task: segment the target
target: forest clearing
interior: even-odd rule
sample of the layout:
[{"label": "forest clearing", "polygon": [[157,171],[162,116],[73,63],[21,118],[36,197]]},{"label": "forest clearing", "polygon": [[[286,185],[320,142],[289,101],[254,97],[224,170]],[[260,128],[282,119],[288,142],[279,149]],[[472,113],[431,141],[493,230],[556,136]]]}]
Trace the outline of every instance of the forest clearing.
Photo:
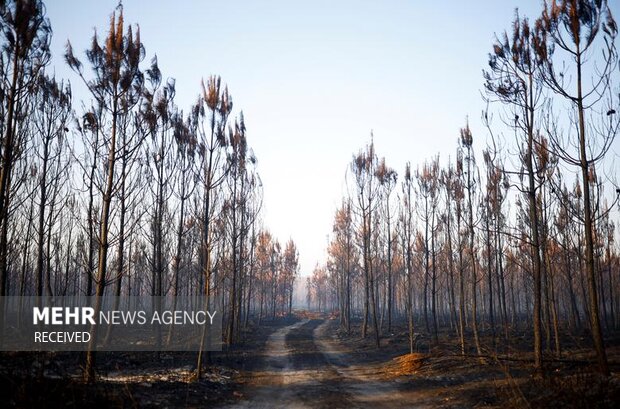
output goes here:
[{"label": "forest clearing", "polygon": [[[522,10],[487,0],[451,3],[447,10],[404,2],[292,5],[282,0],[235,4],[153,2],[146,11],[136,2],[5,0],[0,1],[0,379],[0,402],[10,407],[433,408],[617,407],[620,400],[620,146],[620,63],[617,47],[617,3],[600,0],[553,0],[525,2]],[[476,26],[462,31],[463,21]]]}]

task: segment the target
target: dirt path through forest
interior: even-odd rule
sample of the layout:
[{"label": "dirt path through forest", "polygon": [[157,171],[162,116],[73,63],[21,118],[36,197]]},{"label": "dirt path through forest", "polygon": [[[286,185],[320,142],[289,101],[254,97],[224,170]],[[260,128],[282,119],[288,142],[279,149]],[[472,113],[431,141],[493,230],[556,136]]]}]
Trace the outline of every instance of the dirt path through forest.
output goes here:
[{"label": "dirt path through forest", "polygon": [[430,402],[422,397],[423,393],[411,391],[402,392],[402,385],[395,381],[382,379],[380,364],[360,364],[355,362],[353,354],[344,347],[329,332],[333,327],[328,319],[302,320],[277,330],[270,337],[265,345],[264,356],[259,367],[246,373],[245,386],[242,399],[226,407],[234,408],[405,408],[435,407],[438,402]]}]

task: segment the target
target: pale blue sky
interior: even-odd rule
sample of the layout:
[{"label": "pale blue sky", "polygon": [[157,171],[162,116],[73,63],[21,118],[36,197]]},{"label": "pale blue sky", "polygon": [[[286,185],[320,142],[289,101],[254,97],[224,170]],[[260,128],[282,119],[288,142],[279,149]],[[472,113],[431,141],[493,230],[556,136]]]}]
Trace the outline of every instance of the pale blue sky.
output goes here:
[{"label": "pale blue sky", "polygon": [[[198,95],[201,79],[217,73],[228,84],[236,111],[243,108],[250,142],[258,158],[259,169],[265,188],[264,222],[282,242],[292,237],[299,246],[303,274],[310,274],[317,261],[323,261],[327,235],[331,232],[333,215],[345,189],[344,176],[352,155],[369,141],[370,130],[374,131],[377,151],[401,174],[408,159],[415,166],[439,152],[443,157],[454,156],[459,129],[469,117],[476,144],[483,146],[487,136],[479,120],[484,104],[480,95],[483,83],[481,72],[486,66],[494,35],[510,27],[516,6],[533,21],[541,10],[541,1],[445,1],[440,3],[424,1],[146,1],[124,0],[125,23],[139,23],[148,61],[156,53],[163,76],[176,78],[178,105],[186,111]],[[56,73],[77,85],[79,79],[67,69],[62,58],[66,41],[70,39],[77,54],[83,57],[95,27],[104,34],[116,1],[60,1],[48,0],[47,10],[54,32],[52,48]],[[74,95],[76,99],[88,98],[77,86]]]}]

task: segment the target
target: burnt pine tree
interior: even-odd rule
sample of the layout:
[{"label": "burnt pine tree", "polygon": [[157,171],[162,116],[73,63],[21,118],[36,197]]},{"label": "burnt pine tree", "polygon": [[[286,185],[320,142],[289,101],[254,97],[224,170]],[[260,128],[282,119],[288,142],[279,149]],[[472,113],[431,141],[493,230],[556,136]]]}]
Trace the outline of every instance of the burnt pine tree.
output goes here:
[{"label": "burnt pine tree", "polygon": [[468,247],[470,261],[471,275],[472,319],[472,326],[476,350],[478,355],[482,356],[482,350],[479,335],[478,324],[477,301],[477,285],[478,281],[477,270],[478,261],[475,243],[475,229],[479,221],[476,213],[478,208],[477,197],[477,188],[480,183],[480,179],[473,149],[473,136],[468,124],[460,130],[460,140],[459,159],[463,164],[463,189],[466,194],[466,214],[465,225],[467,229],[469,242]]},{"label": "burnt pine tree", "polygon": [[38,0],[9,0],[0,2],[0,93],[2,97],[0,104],[0,248],[0,296],[7,295],[8,278],[7,274],[8,266],[7,261],[9,220],[12,192],[12,176],[14,167],[24,149],[21,148],[24,142],[20,128],[28,101],[32,96],[35,83],[41,71],[47,64],[50,58],[49,45],[51,37],[51,27],[45,16],[43,3]]},{"label": "burnt pine tree", "polygon": [[484,71],[485,87],[488,96],[506,105],[509,111],[510,125],[518,131],[517,143],[520,148],[528,184],[522,189],[526,196],[529,211],[530,239],[529,243],[531,251],[533,273],[534,321],[534,350],[535,370],[542,372],[541,296],[541,279],[542,263],[539,234],[539,215],[536,201],[537,191],[534,158],[535,137],[536,129],[535,124],[537,109],[540,104],[542,88],[538,79],[539,63],[535,55],[535,45],[536,39],[527,19],[521,19],[517,12],[510,37],[505,31],[493,46],[493,51],[489,56],[489,71]]},{"label": "burnt pine tree", "polygon": [[52,211],[56,207],[55,198],[59,182],[65,174],[69,164],[65,157],[66,147],[66,134],[68,123],[71,117],[71,92],[69,84],[57,83],[55,79],[42,75],[37,83],[37,90],[34,108],[32,112],[32,123],[35,131],[36,143],[35,154],[39,162],[38,173],[38,206],[36,268],[36,294],[42,297],[44,288],[44,267],[46,271],[45,278],[47,295],[52,296],[49,268],[45,268],[44,263],[46,252],[44,248],[50,237],[49,231],[53,223],[54,215]]},{"label": "burnt pine tree", "polygon": [[402,198],[400,220],[401,245],[405,268],[405,301],[408,329],[409,348],[412,355],[415,349],[415,341],[413,311],[413,249],[413,230],[415,225],[413,197],[414,189],[413,180],[410,163],[408,162],[405,167],[404,179],[401,183],[401,190]]},{"label": "burnt pine tree", "polygon": [[82,138],[84,150],[84,154],[77,158],[77,163],[82,173],[82,177],[85,185],[84,190],[88,192],[86,203],[86,219],[83,228],[85,236],[82,241],[81,252],[85,254],[81,258],[81,263],[83,268],[86,281],[85,295],[89,296],[93,294],[93,290],[95,263],[96,241],[96,215],[98,207],[97,188],[97,181],[100,170],[100,154],[99,143],[103,129],[98,125],[102,122],[103,112],[101,105],[95,106],[93,103],[76,122],[75,127]]},{"label": "burnt pine tree", "polygon": [[328,261],[328,267],[332,274],[337,274],[338,278],[340,309],[342,312],[340,315],[340,326],[349,333],[351,329],[351,297],[353,266],[356,261],[356,256],[354,251],[353,236],[354,235],[352,213],[350,200],[343,199],[341,206],[337,209],[334,218],[332,233],[333,237],[328,249],[329,260]]},{"label": "burnt pine tree", "polygon": [[[211,256],[213,244],[212,237],[212,224],[214,217],[214,204],[216,189],[224,182],[228,170],[225,162],[227,145],[226,132],[229,116],[232,110],[232,99],[229,94],[227,87],[222,87],[221,78],[217,76],[211,76],[208,80],[206,85],[202,82],[202,91],[197,102],[192,108],[190,123],[190,130],[197,138],[197,151],[200,161],[197,176],[202,189],[201,205],[202,209],[201,221],[202,225],[201,250],[202,256],[202,276],[204,285],[203,294],[208,298],[211,294]],[[197,359],[195,379],[199,379],[202,371],[203,351],[201,347]],[[201,338],[201,345],[203,345],[206,334],[206,325]]]},{"label": "burnt pine tree", "polygon": [[424,261],[424,315],[427,332],[431,332],[428,321],[428,317],[429,283],[430,285],[430,292],[432,327],[432,332],[433,340],[436,344],[438,340],[437,336],[436,289],[437,276],[436,278],[436,262],[435,240],[437,229],[437,211],[439,196],[438,186],[439,172],[439,159],[437,155],[431,162],[425,162],[421,170],[416,171],[416,178],[418,182],[418,213],[424,225],[424,241],[423,245]]},{"label": "burnt pine tree", "polygon": [[372,139],[370,144],[356,156],[352,160],[350,167],[355,179],[357,200],[357,208],[362,222],[361,231],[361,238],[362,260],[364,275],[364,316],[362,328],[362,336],[366,337],[369,316],[372,315],[376,346],[380,347],[380,341],[377,316],[374,280],[372,249],[372,238],[373,216],[378,205],[379,185],[375,179],[378,165],[378,160]]},{"label": "burnt pine tree", "polygon": [[245,229],[245,216],[246,182],[247,163],[251,160],[247,150],[246,129],[242,114],[240,120],[235,122],[234,127],[229,129],[229,139],[230,152],[227,157],[229,196],[225,203],[225,215],[228,216],[229,229],[231,277],[229,295],[229,314],[226,332],[226,344],[232,344],[235,336],[235,325],[241,309],[239,296],[242,292],[240,288],[244,264],[243,255],[243,233]]},{"label": "burnt pine tree", "polygon": [[[139,68],[144,52],[138,28],[134,36],[131,26],[125,31],[122,6],[118,6],[118,19],[115,12],[111,15],[109,28],[105,43],[100,44],[95,31],[91,47],[86,53],[88,62],[92,69],[92,78],[86,78],[82,64],[74,54],[70,42],[67,43],[65,58],[67,63],[82,79],[98,105],[107,116],[107,131],[104,135],[105,178],[102,194],[101,214],[99,224],[98,256],[97,273],[95,278],[96,290],[95,315],[100,310],[102,297],[106,283],[106,275],[108,259],[110,216],[111,203],[115,194],[115,171],[119,154],[124,148],[119,141],[118,129],[120,116],[127,114],[137,103],[142,94],[143,82],[143,75]],[[95,360],[94,344],[97,338],[97,326],[93,325],[90,330],[92,339],[89,344],[84,372],[85,381],[93,383]]]},{"label": "burnt pine tree", "polygon": [[384,201],[385,220],[386,240],[386,253],[387,275],[387,301],[388,332],[391,332],[392,324],[393,296],[393,249],[391,205],[391,194],[396,186],[397,178],[397,174],[395,170],[387,166],[384,159],[382,159],[377,170],[377,176],[382,189],[382,194]]},{"label": "burnt pine tree", "polygon": [[[445,209],[442,215],[442,222],[445,226],[446,255],[447,259],[448,276],[447,281],[451,322],[457,323],[456,300],[454,288],[454,266],[453,235],[453,216],[452,203],[456,201],[455,188],[455,169],[452,163],[448,163],[447,167],[441,171],[439,182],[445,193]],[[454,325],[457,327],[457,333],[459,333],[458,325]]]},{"label": "burnt pine tree", "polygon": [[[187,123],[183,121],[182,116],[179,114],[173,121],[173,132],[176,149],[176,177],[177,188],[173,190],[173,194],[178,201],[178,220],[175,233],[176,237],[176,242],[172,266],[172,290],[175,301],[174,302],[176,308],[176,298],[179,294],[180,278],[184,250],[186,249],[186,237],[188,229],[187,225],[186,202],[190,199],[194,192],[196,185],[193,181],[195,152],[196,142],[194,135],[190,131]],[[173,336],[174,325],[169,328],[166,344],[170,344]]]},{"label": "burnt pine tree", "polygon": [[174,104],[175,88],[175,80],[168,80],[165,85],[161,88],[161,75],[155,57],[146,76],[150,89],[145,92],[145,102],[142,112],[149,136],[146,148],[147,178],[149,189],[149,194],[153,203],[153,208],[146,211],[149,215],[152,237],[151,248],[152,282],[153,286],[152,296],[164,296],[164,276],[169,258],[166,253],[165,245],[167,229],[168,202],[172,195],[171,184],[175,175],[175,164],[173,128],[177,108]]},{"label": "burnt pine tree", "polygon": [[454,189],[453,194],[455,201],[456,223],[456,232],[458,260],[459,282],[459,310],[458,314],[459,330],[461,349],[461,355],[465,356],[465,310],[466,306],[465,293],[465,276],[463,255],[464,249],[464,241],[461,227],[463,223],[464,189],[463,162],[463,158],[459,148],[457,155],[456,167],[452,184]]},{"label": "burnt pine tree", "polygon": [[[541,72],[544,83],[558,96],[568,101],[575,115],[574,125],[568,128],[576,130],[576,135],[570,131],[567,137],[555,132],[550,132],[551,149],[565,162],[578,168],[581,174],[583,190],[583,217],[585,241],[585,258],[591,331],[600,371],[609,376],[609,371],[600,322],[595,260],[594,217],[590,180],[596,164],[604,158],[616,135],[618,128],[617,102],[610,97],[611,81],[618,64],[618,57],[615,46],[617,26],[605,0],[564,0],[545,4],[542,15],[536,22],[537,39],[536,52],[542,68]],[[592,72],[593,77],[588,81],[585,77],[585,72]],[[566,76],[573,77],[572,81],[565,81]],[[578,147],[574,153],[572,146]],[[594,57],[601,54],[600,60]]]},{"label": "burnt pine tree", "polygon": [[[169,79],[162,87],[162,77],[157,62],[157,58],[153,57],[151,66],[146,72],[146,81],[148,85],[144,92],[144,101],[139,118],[143,118],[145,132],[148,136],[145,151],[146,174],[148,195],[151,200],[152,206],[146,210],[149,220],[151,234],[149,239],[150,245],[151,294],[156,297],[165,295],[165,281],[171,257],[169,253],[168,239],[170,231],[171,210],[169,205],[173,190],[172,185],[176,172],[176,160],[174,138],[174,125],[177,115],[177,109],[174,103],[175,91],[175,80]],[[156,340],[157,346],[161,345],[161,328],[157,329]],[[156,306],[159,310],[161,304],[161,298],[156,298]],[[118,277],[117,284],[122,277]]]}]

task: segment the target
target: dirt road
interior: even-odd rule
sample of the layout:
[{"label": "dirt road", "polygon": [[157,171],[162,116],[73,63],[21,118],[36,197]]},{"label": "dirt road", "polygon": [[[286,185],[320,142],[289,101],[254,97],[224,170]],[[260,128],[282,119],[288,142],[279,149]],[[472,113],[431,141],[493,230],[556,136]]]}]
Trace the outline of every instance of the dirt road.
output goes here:
[{"label": "dirt road", "polygon": [[314,320],[304,320],[277,330],[269,338],[263,352],[262,364],[255,370],[247,372],[242,400],[226,407],[247,408],[371,408],[436,407],[437,402],[417,400],[414,392],[402,390],[402,385],[394,381],[382,380],[379,371],[379,365],[355,364],[352,354],[330,336],[330,320],[318,319]]}]

